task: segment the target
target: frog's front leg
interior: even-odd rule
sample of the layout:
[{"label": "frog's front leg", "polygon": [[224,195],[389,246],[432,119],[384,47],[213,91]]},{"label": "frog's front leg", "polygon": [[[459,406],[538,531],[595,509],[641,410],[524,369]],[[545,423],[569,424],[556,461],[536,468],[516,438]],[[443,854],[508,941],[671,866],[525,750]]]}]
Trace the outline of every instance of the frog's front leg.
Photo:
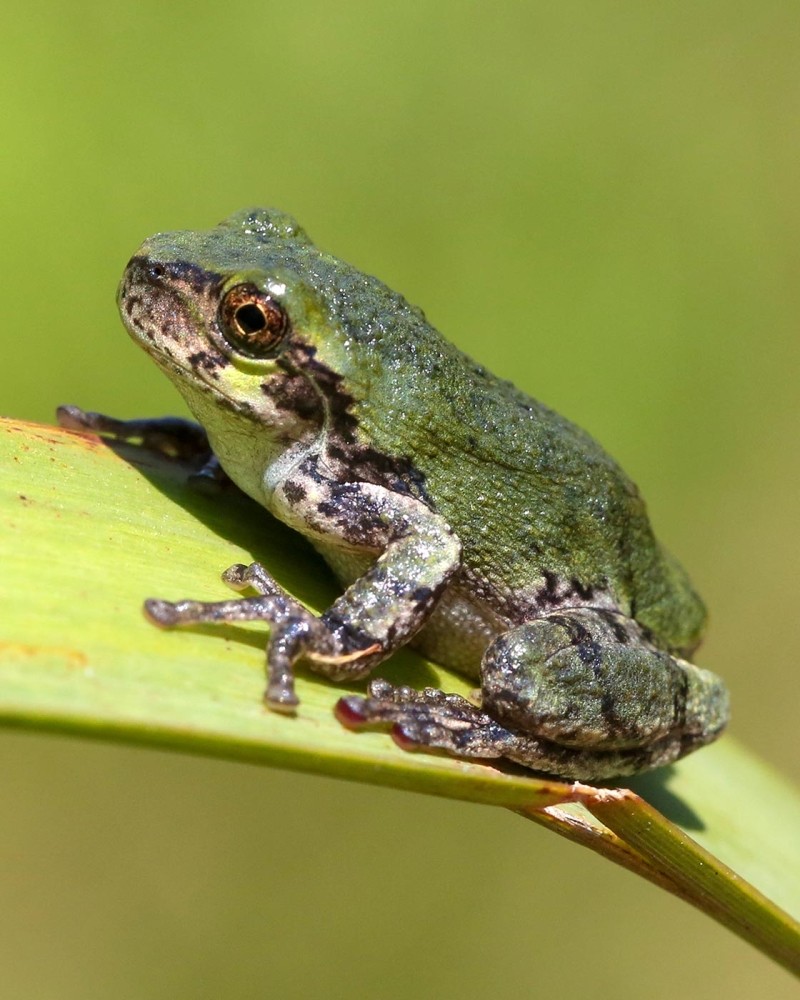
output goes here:
[{"label": "frog's front leg", "polygon": [[728,719],[728,695],[721,681],[712,673],[651,647],[637,624],[621,615],[583,607],[550,614],[524,624],[498,637],[487,649],[482,663],[482,709],[457,696],[446,696],[434,690],[414,692],[374,681],[367,699],[352,697],[341,700],[337,712],[343,723],[356,727],[389,722],[400,745],[438,748],[461,756],[504,757],[544,772],[582,780],[601,780],[666,764],[716,738]]},{"label": "frog's front leg", "polygon": [[277,584],[262,565],[254,563],[249,566],[237,564],[226,570],[222,577],[234,590],[241,591],[251,588],[258,591],[259,596],[217,602],[146,600],[144,606],[145,614],[152,623],[162,628],[171,628],[205,623],[218,624],[260,620],[269,622],[272,630],[268,648],[266,701],[272,709],[287,712],[293,711],[298,701],[294,691],[293,654],[301,639],[314,639],[319,649],[328,648],[328,634],[317,619]]},{"label": "frog's front leg", "polygon": [[177,417],[169,417],[122,420],[100,413],[84,410],[74,405],[62,405],[57,408],[56,417],[60,426],[71,430],[90,431],[122,441],[137,441],[146,447],[173,457],[189,460],[210,456],[211,450],[205,430],[197,422]]},{"label": "frog's front leg", "polygon": [[124,442],[136,442],[147,448],[172,458],[197,464],[198,468],[189,477],[189,481],[197,488],[213,491],[228,480],[210,446],[206,432],[200,424],[184,418],[174,417],[148,418],[121,420],[98,412],[86,411],[74,405],[62,405],[57,408],[56,417],[60,426],[70,430],[89,431]]},{"label": "frog's front leg", "polygon": [[335,680],[363,678],[376,664],[409,640],[426,621],[441,593],[460,565],[460,543],[444,520],[419,501],[370,484],[329,482],[311,476],[278,485],[275,506],[294,527],[329,544],[334,540],[356,552],[375,552],[375,562],[318,618],[280,588],[261,565],[231,567],[223,578],[237,590],[254,588],[260,596],[215,603],[148,601],[145,608],[150,619],[163,628],[207,622],[269,621],[271,629],[267,650],[267,686],[264,699],[269,707],[284,711],[296,705],[293,665],[302,656],[313,670]]}]

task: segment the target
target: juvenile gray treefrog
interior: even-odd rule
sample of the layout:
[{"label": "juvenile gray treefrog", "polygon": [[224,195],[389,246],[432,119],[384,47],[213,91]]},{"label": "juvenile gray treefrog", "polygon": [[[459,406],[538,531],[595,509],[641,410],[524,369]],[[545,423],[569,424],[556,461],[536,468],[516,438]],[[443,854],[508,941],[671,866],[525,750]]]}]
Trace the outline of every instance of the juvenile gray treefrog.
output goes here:
[{"label": "juvenile gray treefrog", "polygon": [[361,679],[404,643],[480,683],[480,707],[457,695],[372,682],[366,696],[340,698],[336,715],[351,728],[388,725],[401,746],[437,748],[462,757],[503,758],[565,778],[598,780],[663,765],[716,738],[728,720],[728,694],[719,677],[686,661],[700,640],[706,612],[683,571],[655,540],[638,490],[617,465],[588,434],[461,353],[428,324],[422,312],[380,282],[317,248],[291,216],[258,208],[237,213],[209,232],[168,232],[148,238],[125,269],[117,298],[126,329],[176,385],[198,421],[120,421],[64,406],[61,423],[152,443],[173,451],[206,452],[243,491],[311,540],[346,589],[319,618],[282,590],[261,564],[230,567],[224,581],[249,595],[218,603],[146,601],[147,616],[160,627],[260,619],[268,621],[266,705],[290,713],[296,705],[293,671],[298,659],[333,681]]}]

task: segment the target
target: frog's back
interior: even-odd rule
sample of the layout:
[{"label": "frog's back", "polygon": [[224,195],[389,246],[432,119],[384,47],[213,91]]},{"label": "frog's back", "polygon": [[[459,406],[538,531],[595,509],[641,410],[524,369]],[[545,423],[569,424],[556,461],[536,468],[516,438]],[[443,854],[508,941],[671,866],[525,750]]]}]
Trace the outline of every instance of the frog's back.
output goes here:
[{"label": "frog's back", "polygon": [[639,492],[619,467],[588,434],[509,383],[497,378],[445,340],[404,297],[338,258],[318,250],[291,218],[257,211],[232,217],[230,225],[244,225],[260,243],[263,266],[290,270],[304,282],[322,310],[320,331],[311,337],[316,377],[329,378],[324,390],[341,422],[347,417],[350,455],[359,476],[382,480],[385,462],[405,472],[405,483],[448,519],[463,543],[465,583],[477,597],[511,619],[569,604],[606,604],[636,618],[664,649],[689,652],[699,641],[705,613],[683,570],[655,541]]},{"label": "frog's back", "polygon": [[363,440],[379,453],[408,460],[427,498],[448,520],[463,542],[466,573],[481,595],[512,617],[561,605],[603,603],[617,607],[649,629],[660,647],[687,652],[698,643],[706,612],[682,569],[656,542],[639,491],[611,457],[586,432],[478,364],[441,337],[420,312],[381,283],[352,270],[337,276],[337,320],[347,328],[349,344],[363,355],[358,366],[366,391],[350,405]]}]

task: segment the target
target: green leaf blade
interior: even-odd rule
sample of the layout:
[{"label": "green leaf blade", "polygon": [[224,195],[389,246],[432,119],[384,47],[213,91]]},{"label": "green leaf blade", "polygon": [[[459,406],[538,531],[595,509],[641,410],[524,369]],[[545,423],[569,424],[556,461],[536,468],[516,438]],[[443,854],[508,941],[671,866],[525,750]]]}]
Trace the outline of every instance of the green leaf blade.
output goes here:
[{"label": "green leaf blade", "polygon": [[[0,631],[0,718],[9,724],[56,729],[288,767],[507,806],[546,805],[570,796],[569,784],[509,774],[486,765],[400,752],[385,733],[348,733],[332,716],[337,697],[356,688],[335,687],[307,673],[297,677],[301,705],[296,719],[270,712],[262,706],[264,627],[205,627],[166,633],[152,626],[140,612],[147,596],[218,598],[231,596],[218,575],[228,564],[259,557],[267,561],[282,583],[319,608],[333,592],[321,579],[319,560],[302,541],[237,492],[221,500],[194,494],[185,486],[186,468],[138,448],[113,449],[95,438],[56,429],[8,422],[0,423],[0,461],[5,470],[0,497],[4,573],[0,582],[0,602],[6,611]],[[420,683],[443,683],[466,692],[465,681],[444,674],[407,653],[391,669]]]},{"label": "green leaf blade", "polygon": [[[96,438],[38,425],[0,420],[0,608],[0,721],[8,725],[54,730],[302,770],[516,809],[692,902],[794,971],[800,962],[800,927],[769,900],[800,914],[800,799],[794,789],[729,737],[670,768],[634,779],[630,784],[643,797],[540,778],[513,768],[400,751],[385,733],[349,733],[336,722],[332,709],[340,694],[353,690],[302,672],[296,686],[302,703],[295,719],[269,712],[262,707],[264,628],[223,626],[163,632],[146,622],[139,608],[146,597],[218,599],[230,596],[218,574],[232,562],[264,561],[284,586],[315,610],[324,607],[337,591],[305,542],[237,492],[211,499],[186,488],[186,468],[141,449],[107,444]],[[392,681],[467,693],[468,682],[403,650],[381,672]]]}]

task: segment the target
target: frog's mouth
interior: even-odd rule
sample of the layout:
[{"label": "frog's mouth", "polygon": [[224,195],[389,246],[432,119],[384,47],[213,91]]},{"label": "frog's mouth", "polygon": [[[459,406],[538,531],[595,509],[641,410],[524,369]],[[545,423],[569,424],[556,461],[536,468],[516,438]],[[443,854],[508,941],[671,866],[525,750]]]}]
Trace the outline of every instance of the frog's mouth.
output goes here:
[{"label": "frog's mouth", "polygon": [[117,293],[117,301],[123,323],[131,336],[149,352],[189,357],[194,349],[204,347],[204,341],[197,331],[206,330],[215,319],[218,300],[218,289],[223,280],[221,275],[213,274],[191,264],[158,261],[144,255],[137,255],[130,260],[123,274]]}]

